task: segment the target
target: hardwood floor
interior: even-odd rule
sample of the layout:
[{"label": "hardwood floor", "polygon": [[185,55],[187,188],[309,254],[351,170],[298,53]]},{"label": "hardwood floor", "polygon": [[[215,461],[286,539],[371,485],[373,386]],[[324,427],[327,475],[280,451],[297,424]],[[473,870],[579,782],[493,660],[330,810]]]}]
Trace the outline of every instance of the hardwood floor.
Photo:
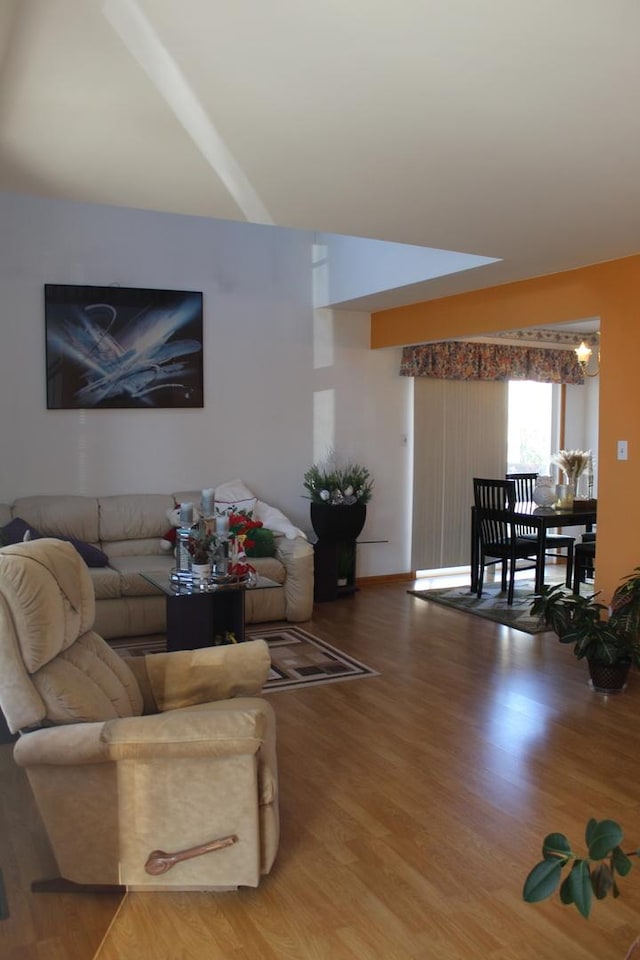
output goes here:
[{"label": "hardwood floor", "polygon": [[[381,676],[268,695],[277,712],[282,834],[277,863],[258,889],[216,894],[127,894],[99,949],[106,926],[91,897],[82,908],[62,899],[56,911],[95,935],[83,957],[99,960],[379,960],[541,960],[620,960],[640,930],[640,865],[621,882],[622,898],[596,903],[589,921],[555,902],[529,906],[520,900],[523,878],[539,856],[542,837],[552,830],[564,831],[581,848],[585,821],[590,817],[619,819],[627,835],[626,850],[640,846],[640,783],[636,774],[640,745],[640,677],[634,672],[625,694],[604,699],[588,689],[586,667],[550,634],[531,636],[407,595],[411,583],[368,586],[351,597],[317,606],[308,629],[377,669]],[[8,820],[22,837],[9,840],[9,849],[28,858],[18,871],[25,882],[33,875],[29,862],[32,837],[4,803],[2,833]],[[2,958],[81,957],[70,941],[66,952],[47,953],[35,932]],[[32,904],[21,920],[32,925]]]},{"label": "hardwood floor", "polygon": [[13,763],[11,743],[0,746],[0,868],[2,872],[8,916],[0,921],[0,959],[5,960],[87,960],[94,957],[123,896],[78,894],[33,894],[30,889],[32,881],[56,876],[56,866],[23,770]]}]

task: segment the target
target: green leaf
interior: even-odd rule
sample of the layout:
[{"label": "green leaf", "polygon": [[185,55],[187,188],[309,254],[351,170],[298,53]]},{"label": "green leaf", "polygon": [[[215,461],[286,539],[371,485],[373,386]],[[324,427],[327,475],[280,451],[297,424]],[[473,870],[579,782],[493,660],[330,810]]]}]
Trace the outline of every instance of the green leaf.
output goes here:
[{"label": "green leaf", "polygon": [[571,890],[569,880],[570,878],[568,874],[561,884],[559,893],[561,902],[565,905],[570,905],[574,903],[573,898]]},{"label": "green leaf", "polygon": [[542,851],[544,859],[555,859],[559,858],[566,860],[572,856],[571,846],[567,837],[561,833],[551,833],[546,836],[543,841]]},{"label": "green leaf", "polygon": [[523,889],[523,898],[526,902],[533,903],[542,901],[554,893],[560,882],[563,860],[544,860],[535,865],[526,878]]},{"label": "green leaf", "polygon": [[606,863],[600,863],[591,873],[591,885],[596,898],[600,900],[605,898],[613,886],[613,879],[611,871],[609,867]]},{"label": "green leaf", "polygon": [[610,820],[604,820],[597,823],[597,826],[593,829],[589,846],[589,858],[593,860],[600,860],[608,856],[616,846],[620,844],[623,838],[623,832],[619,825],[614,821]]},{"label": "green leaf", "polygon": [[573,901],[581,915],[586,918],[589,916],[592,899],[592,891],[589,866],[588,861],[577,859],[572,866],[571,871],[568,877],[569,887]]},{"label": "green leaf", "polygon": [[631,870],[633,865],[631,860],[622,850],[618,845],[612,852],[612,869],[621,876],[626,876]]},{"label": "green leaf", "polygon": [[599,822],[595,818],[591,818],[588,822],[586,826],[585,833],[585,840],[588,848],[590,846],[594,838],[595,831]]}]

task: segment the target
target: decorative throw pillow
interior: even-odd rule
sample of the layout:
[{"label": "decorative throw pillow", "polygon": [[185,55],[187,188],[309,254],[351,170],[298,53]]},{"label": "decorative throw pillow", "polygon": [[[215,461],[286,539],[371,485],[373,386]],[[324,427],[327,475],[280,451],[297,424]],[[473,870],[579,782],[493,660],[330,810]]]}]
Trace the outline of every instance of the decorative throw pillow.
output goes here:
[{"label": "decorative throw pillow", "polygon": [[72,544],[88,566],[95,568],[108,566],[109,560],[108,556],[100,549],[90,544],[72,537],[66,537],[62,536],[57,538]]},{"label": "decorative throw pillow", "polygon": [[11,545],[23,542],[27,533],[29,534],[28,539],[33,540],[39,539],[43,536],[38,531],[21,518],[15,517],[0,530],[0,538],[3,545]]},{"label": "decorative throw pillow", "polygon": [[256,506],[257,498],[241,480],[235,480],[224,483],[215,488],[215,515],[227,515],[231,513],[244,512],[248,514],[252,513]]},{"label": "decorative throw pillow", "polygon": [[276,533],[281,533],[288,539],[294,539],[298,537],[306,539],[305,533],[295,526],[291,522],[280,510],[259,500],[241,480],[237,479],[218,486],[215,490],[216,514],[241,511],[251,513],[267,527]]},{"label": "decorative throw pillow", "polygon": [[255,494],[239,479],[235,479],[224,483],[216,487],[214,496],[216,501],[217,499],[233,502],[237,500],[256,499]]},{"label": "decorative throw pillow", "polygon": [[273,531],[261,526],[251,529],[247,534],[247,539],[245,542],[245,552],[248,557],[258,558],[261,557],[271,557],[275,556],[275,541]]},{"label": "decorative throw pillow", "polygon": [[244,500],[234,500],[228,501],[215,499],[215,516],[221,516],[242,513],[249,515],[253,513],[256,505],[256,497]]},{"label": "decorative throw pillow", "polygon": [[[32,540],[42,539],[43,535],[37,530],[21,518],[14,518],[0,530],[0,539],[3,545],[12,545],[25,541],[25,535],[29,534],[27,539]],[[55,538],[71,543],[89,567],[103,567],[108,565],[108,556],[98,548],[76,538],[64,536],[56,536]]]}]

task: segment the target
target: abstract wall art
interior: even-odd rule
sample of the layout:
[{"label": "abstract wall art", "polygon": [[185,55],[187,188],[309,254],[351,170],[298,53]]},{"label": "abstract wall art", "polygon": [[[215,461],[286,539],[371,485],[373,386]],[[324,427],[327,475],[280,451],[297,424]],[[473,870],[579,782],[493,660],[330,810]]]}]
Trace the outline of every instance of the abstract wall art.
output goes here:
[{"label": "abstract wall art", "polygon": [[127,408],[203,408],[203,297],[201,292],[103,286],[45,284],[45,303],[47,409]]}]

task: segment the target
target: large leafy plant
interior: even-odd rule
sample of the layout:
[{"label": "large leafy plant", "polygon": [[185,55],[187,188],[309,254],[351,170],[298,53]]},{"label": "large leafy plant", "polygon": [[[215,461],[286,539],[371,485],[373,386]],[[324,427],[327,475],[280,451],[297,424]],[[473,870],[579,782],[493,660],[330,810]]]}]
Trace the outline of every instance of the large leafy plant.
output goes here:
[{"label": "large leafy plant", "polygon": [[614,591],[611,604],[612,618],[619,628],[623,629],[629,636],[637,638],[640,634],[640,567],[636,567],[631,574],[627,575]]},{"label": "large leafy plant", "polygon": [[640,611],[640,591],[635,602],[639,607],[635,611],[630,601],[615,609],[615,595],[611,614],[606,618],[607,607],[596,599],[598,594],[587,596],[566,593],[562,584],[551,587],[544,587],[541,593],[535,598],[531,608],[532,615],[537,616],[553,630],[561,643],[572,644],[576,658],[584,658],[606,664],[631,662],[640,667],[640,641],[637,631],[637,622]]},{"label": "large leafy plant", "polygon": [[542,846],[543,859],[535,865],[526,878],[523,889],[523,900],[532,903],[539,902],[548,898],[558,891],[561,903],[565,905],[574,905],[583,917],[588,918],[594,897],[599,900],[604,899],[610,892],[614,898],[619,896],[617,878],[626,876],[633,867],[631,857],[640,855],[640,849],[626,853],[622,850],[623,832],[618,823],[612,820],[598,821],[590,818],[585,829],[586,855],[580,855],[572,849],[569,839],[563,833],[551,833],[545,837]]}]

